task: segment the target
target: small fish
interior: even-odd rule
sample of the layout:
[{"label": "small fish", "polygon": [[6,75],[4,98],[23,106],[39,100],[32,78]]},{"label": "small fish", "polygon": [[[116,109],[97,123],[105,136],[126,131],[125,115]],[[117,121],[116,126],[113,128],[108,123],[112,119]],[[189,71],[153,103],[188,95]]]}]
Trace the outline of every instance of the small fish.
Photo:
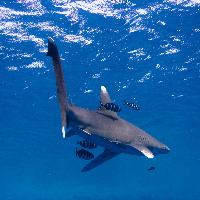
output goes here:
[{"label": "small fish", "polygon": [[156,169],[154,168],[156,167],[152,167],[148,169],[148,171]]},{"label": "small fish", "polygon": [[82,147],[90,149],[93,149],[97,147],[97,145],[92,143],[85,140],[84,141],[80,141],[76,143],[79,144],[82,146]]},{"label": "small fish", "polygon": [[124,99],[124,104],[123,105],[127,104],[128,106],[135,109],[136,110],[140,110],[140,108],[136,105],[133,103],[126,103]]},{"label": "small fish", "polygon": [[108,110],[110,110],[116,112],[120,112],[122,110],[118,105],[111,103],[107,103],[105,104],[101,103],[101,106],[103,106]]},{"label": "small fish", "polygon": [[94,157],[94,156],[91,152],[85,151],[87,150],[82,149],[78,151],[77,152],[77,147],[76,150],[76,158],[78,156],[80,158],[87,160],[93,159]]}]

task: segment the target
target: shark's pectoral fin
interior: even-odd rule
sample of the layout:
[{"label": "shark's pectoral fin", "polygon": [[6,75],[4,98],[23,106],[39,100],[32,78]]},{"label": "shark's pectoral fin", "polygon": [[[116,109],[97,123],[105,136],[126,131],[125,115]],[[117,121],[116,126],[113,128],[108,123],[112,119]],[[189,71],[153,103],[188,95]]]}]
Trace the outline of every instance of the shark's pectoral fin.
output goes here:
[{"label": "shark's pectoral fin", "polygon": [[[117,113],[110,110],[107,110],[104,106],[100,106],[96,111],[101,114],[107,117],[109,117],[113,119],[114,120],[116,120],[118,117]],[[112,102],[108,93],[105,87],[103,86],[101,86],[101,99],[100,103],[104,104],[109,103],[111,103]]]},{"label": "shark's pectoral fin", "polygon": [[96,167],[109,160],[113,158],[118,155],[119,155],[119,153],[113,152],[108,149],[105,149],[104,152],[97,157],[84,167],[81,171],[81,172],[85,172],[90,170]]},{"label": "shark's pectoral fin", "polygon": [[138,144],[136,144],[133,142],[129,145],[131,146],[143,153],[146,157],[150,158],[154,158],[154,156],[152,152],[146,147],[142,145]]}]

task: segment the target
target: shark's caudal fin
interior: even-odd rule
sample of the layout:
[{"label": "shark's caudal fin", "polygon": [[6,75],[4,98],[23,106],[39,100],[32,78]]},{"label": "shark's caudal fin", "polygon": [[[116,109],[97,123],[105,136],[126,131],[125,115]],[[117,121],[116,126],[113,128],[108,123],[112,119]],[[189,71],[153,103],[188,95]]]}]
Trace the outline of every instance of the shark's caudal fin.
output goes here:
[{"label": "shark's caudal fin", "polygon": [[[52,38],[48,37],[48,51],[46,55],[51,57],[52,59],[52,60],[56,82],[58,98],[59,103],[61,112],[62,128],[63,138],[65,138],[65,129],[67,116],[69,108],[68,109],[69,105],[67,99],[67,95],[65,83],[64,75],[62,67],[61,61],[56,44]],[[69,126],[68,123],[67,126]]]}]

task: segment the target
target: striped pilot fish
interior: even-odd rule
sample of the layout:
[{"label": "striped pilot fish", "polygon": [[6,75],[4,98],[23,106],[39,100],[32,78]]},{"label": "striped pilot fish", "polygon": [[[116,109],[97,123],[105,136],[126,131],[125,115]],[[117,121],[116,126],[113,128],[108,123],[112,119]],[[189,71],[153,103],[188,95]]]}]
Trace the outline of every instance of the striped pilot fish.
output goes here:
[{"label": "striped pilot fish", "polygon": [[77,144],[80,144],[82,147],[90,149],[93,149],[97,147],[97,145],[87,141],[88,140],[83,140],[85,141],[78,141]]},{"label": "striped pilot fish", "polygon": [[108,110],[110,110],[116,112],[120,112],[122,110],[118,105],[111,103],[107,103],[105,104],[101,103],[101,106],[103,106]]},{"label": "striped pilot fish", "polygon": [[140,108],[136,105],[133,103],[126,103],[124,99],[124,104],[123,105],[127,104],[128,106],[135,109],[136,110],[140,110]]},{"label": "striped pilot fish", "polygon": [[93,159],[94,157],[94,156],[91,152],[85,151],[87,150],[82,149],[78,151],[77,152],[77,147],[76,150],[76,158],[78,156],[80,158],[87,160]]}]

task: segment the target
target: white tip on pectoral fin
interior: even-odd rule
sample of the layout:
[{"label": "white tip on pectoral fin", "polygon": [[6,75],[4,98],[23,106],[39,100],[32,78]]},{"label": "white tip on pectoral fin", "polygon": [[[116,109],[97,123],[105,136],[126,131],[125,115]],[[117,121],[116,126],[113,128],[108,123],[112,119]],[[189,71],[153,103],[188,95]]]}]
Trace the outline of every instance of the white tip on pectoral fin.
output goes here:
[{"label": "white tip on pectoral fin", "polygon": [[144,149],[140,151],[147,157],[150,158],[154,158],[154,156],[152,152],[148,150]]},{"label": "white tip on pectoral fin", "polygon": [[135,148],[141,152],[147,157],[150,158],[154,158],[154,156],[152,152],[146,147],[142,145],[138,144],[136,144],[133,142],[129,145]]},{"label": "white tip on pectoral fin", "polygon": [[65,138],[65,126],[62,126],[62,128],[63,138]]}]

